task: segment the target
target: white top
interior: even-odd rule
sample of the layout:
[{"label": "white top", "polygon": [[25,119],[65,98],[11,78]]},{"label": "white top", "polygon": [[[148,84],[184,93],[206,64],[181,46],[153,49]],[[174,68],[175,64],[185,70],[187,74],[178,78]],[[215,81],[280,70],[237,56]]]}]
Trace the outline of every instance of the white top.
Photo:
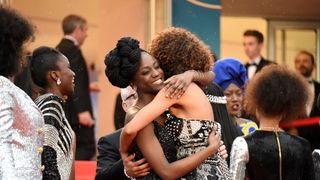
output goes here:
[{"label": "white top", "polygon": [[[253,65],[252,65],[248,67],[248,79],[250,80],[254,75],[257,69],[257,66]],[[260,63],[261,59],[261,58],[259,55],[258,57],[251,61],[251,59],[249,64],[254,64],[258,65]]]}]

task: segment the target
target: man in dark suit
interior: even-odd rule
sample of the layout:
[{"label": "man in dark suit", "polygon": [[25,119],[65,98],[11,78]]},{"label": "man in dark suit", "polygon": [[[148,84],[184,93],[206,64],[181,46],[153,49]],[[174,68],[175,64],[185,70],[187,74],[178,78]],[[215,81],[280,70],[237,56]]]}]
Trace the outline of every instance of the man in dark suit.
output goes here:
[{"label": "man in dark suit", "polygon": [[[309,104],[307,104],[307,116],[312,117],[320,117],[320,110],[318,106],[317,105],[317,99],[319,95],[320,91],[320,83],[312,79],[312,75],[313,71],[316,67],[314,56],[309,52],[305,51],[301,51],[296,55],[295,60],[295,69],[305,78],[308,83],[308,86],[310,90],[313,100],[314,101]],[[305,138],[310,142],[312,149],[319,149],[320,147],[320,128],[319,123],[317,123],[312,125],[298,128],[299,135]]]},{"label": "man in dark suit", "polygon": [[66,104],[65,111],[66,109],[66,115],[76,135],[76,160],[90,160],[95,154],[94,122],[92,112],[92,106],[90,97],[89,86],[89,82],[88,71],[85,60],[82,54],[80,47],[83,43],[87,35],[87,31],[88,27],[85,19],[77,15],[69,15],[64,18],[62,24],[64,35],[64,37],[57,46],[57,49],[67,57],[70,63],[70,67],[75,73],[75,88],[74,95],[68,98]]},{"label": "man in dark suit", "polygon": [[263,43],[264,39],[262,33],[256,30],[249,30],[245,31],[243,35],[244,35],[243,44],[244,50],[250,61],[246,63],[245,66],[247,70],[247,75],[249,80],[253,77],[255,73],[259,72],[263,67],[272,63],[272,62],[268,60],[263,58],[261,55],[261,51],[263,47]]},{"label": "man in dark suit", "polygon": [[[103,180],[107,179],[124,180],[130,179],[125,175],[124,170],[124,166],[119,152],[119,148],[121,129],[120,129],[109,135],[100,138],[98,142],[98,150],[99,154],[98,157],[96,173],[95,180]],[[143,176],[147,175],[150,169],[149,165],[147,165],[145,159],[137,160],[139,161],[134,161],[134,155],[127,156],[126,172],[128,176],[133,177]]]}]

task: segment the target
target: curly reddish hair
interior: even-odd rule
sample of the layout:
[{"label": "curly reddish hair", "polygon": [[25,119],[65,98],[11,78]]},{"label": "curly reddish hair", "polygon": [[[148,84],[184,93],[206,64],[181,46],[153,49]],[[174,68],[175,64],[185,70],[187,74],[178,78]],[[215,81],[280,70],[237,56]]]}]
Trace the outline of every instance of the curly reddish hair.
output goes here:
[{"label": "curly reddish hair", "polygon": [[249,83],[246,89],[245,94],[245,108],[249,114],[255,114],[257,109],[262,115],[267,117],[271,117],[282,116],[281,120],[286,121],[295,119],[306,114],[306,104],[311,100],[309,90],[306,82],[301,75],[294,71],[287,68],[288,67],[277,65],[270,65],[265,67],[258,73],[254,77]]},{"label": "curly reddish hair", "polygon": [[182,73],[188,70],[195,70],[205,72],[209,71],[212,63],[213,63],[212,55],[209,48],[200,40],[196,36],[190,32],[184,29],[180,28],[175,28],[171,27],[157,34],[153,39],[149,46],[149,50],[150,54],[156,58],[164,72],[166,79],[174,75]]}]

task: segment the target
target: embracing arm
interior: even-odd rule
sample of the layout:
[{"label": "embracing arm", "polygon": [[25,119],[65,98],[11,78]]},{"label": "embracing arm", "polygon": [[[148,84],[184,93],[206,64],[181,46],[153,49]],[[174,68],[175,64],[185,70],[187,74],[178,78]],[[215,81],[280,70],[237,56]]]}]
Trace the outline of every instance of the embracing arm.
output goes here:
[{"label": "embracing arm", "polygon": [[[197,83],[201,85],[202,86],[208,85],[210,83],[214,80],[215,75],[213,71],[203,72],[193,70],[189,70],[193,75],[193,79],[192,81]],[[188,72],[187,70],[186,72]]]},{"label": "embracing arm", "polygon": [[180,98],[184,93],[191,82],[195,82],[199,84],[200,86],[204,86],[212,82],[213,80],[215,75],[214,75],[213,71],[203,72],[193,70],[189,70],[177,75],[175,75],[169,78],[164,82],[166,91],[166,97],[174,98],[175,97]]},{"label": "embracing arm", "polygon": [[212,136],[211,142],[207,148],[183,159],[170,163],[167,160],[165,156],[161,146],[157,138],[154,133],[154,128],[152,123],[151,123],[139,132],[136,138],[136,142],[147,161],[152,168],[162,179],[176,179],[190,172],[202,163],[208,157],[216,153],[218,149],[220,142],[220,138],[218,134],[213,133],[209,136]]},{"label": "embracing arm", "polygon": [[145,127],[164,112],[171,106],[179,101],[180,100],[176,99],[165,98],[165,91],[166,90],[162,89],[151,102],[140,110],[128,124],[126,124],[121,133],[120,140],[120,152],[124,152],[123,153],[128,151],[130,145],[136,136],[139,131]]}]

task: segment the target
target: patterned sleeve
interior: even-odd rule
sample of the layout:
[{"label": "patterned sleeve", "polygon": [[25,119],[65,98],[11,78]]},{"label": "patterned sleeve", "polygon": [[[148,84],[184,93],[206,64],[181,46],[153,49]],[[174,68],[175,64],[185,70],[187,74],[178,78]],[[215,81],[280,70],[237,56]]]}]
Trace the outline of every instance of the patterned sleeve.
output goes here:
[{"label": "patterned sleeve", "polygon": [[44,128],[44,133],[45,137],[44,144],[44,150],[42,154],[42,164],[46,167],[43,173],[43,179],[61,179],[58,168],[57,159],[57,149],[59,138],[59,130],[61,129],[62,123],[61,125],[62,119],[62,109],[61,104],[57,101],[53,99],[48,98],[42,102],[38,105],[43,114],[45,123]]},{"label": "patterned sleeve", "polygon": [[247,143],[243,137],[237,137],[234,141],[232,145],[232,148],[230,158],[230,170],[232,177],[232,179],[237,180],[242,180],[245,178],[246,164],[248,163],[249,159],[249,155]]},{"label": "patterned sleeve", "polygon": [[15,171],[13,155],[12,148],[11,149],[12,144],[13,122],[13,111],[14,101],[10,95],[6,93],[1,92],[0,97],[0,178],[7,179],[17,179],[15,176]]}]

